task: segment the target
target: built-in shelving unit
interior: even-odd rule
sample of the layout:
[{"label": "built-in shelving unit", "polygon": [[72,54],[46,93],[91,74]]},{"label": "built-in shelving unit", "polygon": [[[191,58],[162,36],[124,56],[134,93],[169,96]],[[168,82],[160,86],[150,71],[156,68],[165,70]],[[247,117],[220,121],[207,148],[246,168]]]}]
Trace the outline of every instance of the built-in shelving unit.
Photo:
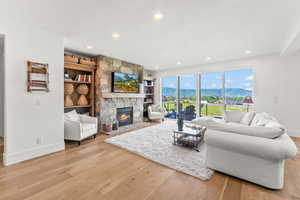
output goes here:
[{"label": "built-in shelving unit", "polygon": [[152,77],[144,77],[144,82],[143,80],[144,86],[144,92],[145,96],[144,101],[144,116],[148,117],[147,116],[147,114],[148,106],[149,106],[153,104],[154,104],[154,93],[155,83],[155,79]]},{"label": "built-in shelving unit", "polygon": [[[86,113],[88,112],[90,116],[95,116],[95,86],[94,81],[95,77],[96,65],[93,58],[83,58],[75,55],[65,54],[64,70],[65,74],[65,78],[64,82],[65,86],[65,90],[69,88],[73,88],[73,92],[69,96],[69,100],[70,98],[74,105],[67,105],[65,100],[65,106],[64,108],[66,112],[74,109],[80,113]],[[83,94],[78,93],[78,87],[80,86],[85,88],[83,89],[89,92],[84,95],[87,101],[84,105],[80,104],[80,99]]]}]

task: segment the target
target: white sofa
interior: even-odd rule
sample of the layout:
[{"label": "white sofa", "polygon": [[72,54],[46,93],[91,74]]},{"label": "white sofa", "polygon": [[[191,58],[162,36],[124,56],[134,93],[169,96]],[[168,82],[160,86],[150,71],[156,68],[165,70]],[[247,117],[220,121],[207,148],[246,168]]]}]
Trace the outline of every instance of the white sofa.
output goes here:
[{"label": "white sofa", "polygon": [[164,118],[164,110],[159,106],[161,105],[152,105],[148,106],[148,116],[150,120],[162,120],[163,122]]},{"label": "white sofa", "polygon": [[75,110],[72,111],[64,114],[64,139],[66,140],[77,141],[80,146],[81,141],[87,138],[92,136],[96,137],[97,131],[98,130],[97,125],[97,118],[84,115],[77,114]]},{"label": "white sofa", "polygon": [[[207,158],[206,162],[208,167],[227,174],[273,189],[279,189],[283,188],[284,182],[284,163],[286,159],[293,158],[297,152],[297,147],[287,134],[287,130],[281,125],[277,121],[276,119],[265,113],[260,113],[255,115],[251,118],[249,118],[248,123],[241,123],[245,117],[245,113],[226,113],[225,116],[236,115],[233,117],[226,117],[231,119],[228,119],[223,120],[210,118],[201,118],[193,121],[193,123],[208,127],[204,138],[207,148]],[[240,118],[236,116],[240,114]]]}]

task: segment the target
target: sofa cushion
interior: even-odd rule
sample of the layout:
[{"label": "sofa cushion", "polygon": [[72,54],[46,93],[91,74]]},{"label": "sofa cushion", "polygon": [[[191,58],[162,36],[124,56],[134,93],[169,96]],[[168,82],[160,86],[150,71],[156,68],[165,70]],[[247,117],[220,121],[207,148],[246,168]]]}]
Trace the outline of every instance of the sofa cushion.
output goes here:
[{"label": "sofa cushion", "polygon": [[255,116],[255,112],[251,111],[246,113],[245,113],[240,122],[242,124],[250,126],[248,125],[250,125],[252,121]]},{"label": "sofa cushion", "polygon": [[221,132],[223,131],[208,130],[205,135],[204,139],[206,144],[210,145],[233,152],[237,152],[241,154],[246,154],[256,156],[261,158],[266,159],[278,160],[291,158],[295,156],[297,152],[297,148],[294,143],[286,133],[279,137],[275,139],[269,139],[265,138],[253,137],[245,135],[241,135],[232,133]]},{"label": "sofa cushion", "polygon": [[221,123],[225,124],[226,122],[224,120],[211,117],[202,117],[195,119],[190,122],[190,123],[202,126],[209,127],[213,127],[213,126],[218,124]]},{"label": "sofa cushion", "polygon": [[225,121],[228,122],[235,122],[240,123],[240,122],[245,114],[244,112],[238,111],[225,111]]},{"label": "sofa cushion", "polygon": [[234,123],[236,124],[231,123],[227,123],[229,124],[219,126],[219,130],[227,132],[237,133],[239,134],[252,136],[266,138],[273,139],[278,137],[284,134],[285,130],[277,127],[272,127],[254,126],[250,126]]},{"label": "sofa cushion", "polygon": [[253,136],[272,139],[281,136],[285,131],[284,129],[273,126],[274,127],[269,126],[271,127],[255,126],[251,126],[240,124],[242,123],[232,122],[226,123],[224,120],[216,119],[209,117],[202,117],[200,118],[192,121],[192,123],[204,126],[208,128],[208,129],[221,131],[226,132],[237,133],[237,134]]}]

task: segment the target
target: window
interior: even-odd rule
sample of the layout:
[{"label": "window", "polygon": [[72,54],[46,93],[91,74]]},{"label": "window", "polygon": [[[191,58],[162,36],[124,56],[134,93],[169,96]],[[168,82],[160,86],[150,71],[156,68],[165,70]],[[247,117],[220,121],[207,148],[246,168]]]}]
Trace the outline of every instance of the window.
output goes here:
[{"label": "window", "polygon": [[[225,74],[225,106],[226,110],[230,110],[232,111],[236,110],[245,111],[247,110],[248,104],[244,106],[244,102],[245,98],[251,98],[252,101],[253,81],[253,74],[251,69],[242,69],[244,70],[240,70],[226,71]],[[253,104],[249,104],[250,106]]]},{"label": "window", "polygon": [[195,118],[197,114],[203,116],[222,117],[225,110],[232,111],[236,110],[241,111],[253,110],[253,102],[252,98],[253,88],[253,73],[251,69],[244,69],[242,70],[236,70],[221,72],[214,72],[191,75],[178,76],[162,78],[162,103],[164,108],[167,112],[166,117],[171,118],[176,118],[178,112],[183,114],[185,120],[191,120]]},{"label": "window", "polygon": [[211,72],[213,73],[209,73],[201,74],[201,85],[200,89],[201,99],[201,115],[219,117],[223,115],[223,94],[222,90],[223,86],[223,73],[221,72]]},{"label": "window", "polygon": [[162,103],[163,107],[167,113],[166,112],[166,117],[172,118],[176,118],[177,108],[177,92],[178,78],[177,76],[175,77],[170,77],[162,78]]}]

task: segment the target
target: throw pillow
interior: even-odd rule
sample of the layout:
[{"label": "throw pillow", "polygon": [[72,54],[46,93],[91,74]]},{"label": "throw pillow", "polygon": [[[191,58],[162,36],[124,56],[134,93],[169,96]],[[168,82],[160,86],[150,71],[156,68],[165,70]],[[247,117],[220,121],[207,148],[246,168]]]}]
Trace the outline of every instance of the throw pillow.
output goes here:
[{"label": "throw pillow", "polygon": [[225,121],[228,122],[233,122],[240,123],[240,122],[245,114],[244,112],[238,111],[225,111]]},{"label": "throw pillow", "polygon": [[268,121],[270,122],[266,123],[265,127],[270,128],[278,128],[282,130],[285,130],[285,127],[278,122],[276,121]]},{"label": "throw pillow", "polygon": [[254,118],[255,114],[255,112],[251,111],[249,112],[248,112],[245,114],[240,122],[241,124],[248,125],[249,126]]},{"label": "throw pillow", "polygon": [[264,118],[265,117],[261,114],[263,113],[256,113],[256,114],[253,119],[250,125],[251,126],[258,126],[258,122]]},{"label": "throw pillow", "polygon": [[78,113],[74,110],[71,111],[64,114],[65,118],[71,121],[80,121],[80,117]]},{"label": "throw pillow", "polygon": [[276,121],[277,123],[277,119],[269,114],[264,112],[262,113],[257,113],[254,118],[251,124],[251,126],[264,126],[270,121]]}]

